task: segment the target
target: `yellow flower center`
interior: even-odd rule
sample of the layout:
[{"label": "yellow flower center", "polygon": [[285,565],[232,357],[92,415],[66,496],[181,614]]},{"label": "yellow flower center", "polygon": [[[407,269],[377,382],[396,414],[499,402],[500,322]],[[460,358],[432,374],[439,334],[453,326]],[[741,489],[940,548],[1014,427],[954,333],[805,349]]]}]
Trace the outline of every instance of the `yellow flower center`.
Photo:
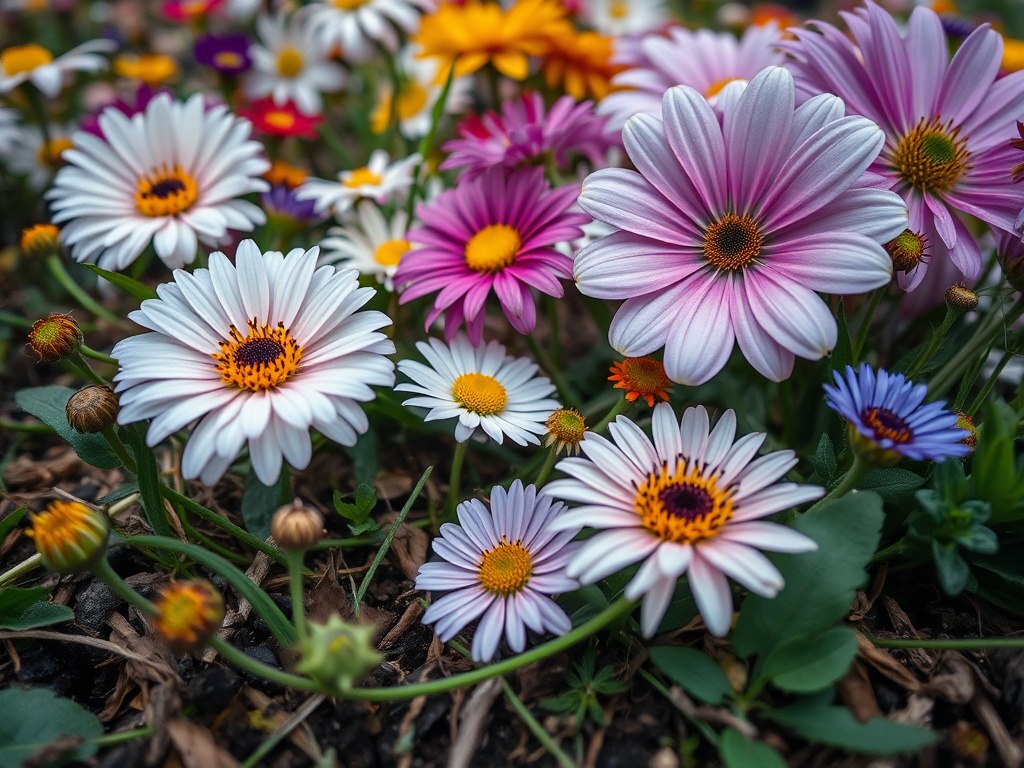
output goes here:
[{"label": "yellow flower center", "polygon": [[374,257],[375,261],[379,264],[386,267],[391,267],[398,266],[403,255],[411,249],[411,243],[404,240],[390,240],[383,243],[375,250]]},{"label": "yellow flower center", "polygon": [[160,635],[171,647],[183,652],[211,635],[223,621],[224,613],[223,599],[213,586],[201,579],[182,582],[172,582],[161,591],[155,603],[158,610],[154,625]]},{"label": "yellow flower center", "polygon": [[263,117],[264,121],[269,125],[276,128],[287,130],[292,128],[296,121],[295,115],[286,111],[268,111]]},{"label": "yellow flower center", "polygon": [[173,77],[177,72],[177,66],[175,60],[169,56],[157,54],[146,54],[141,56],[122,55],[117,58],[113,65],[114,73],[122,77],[139,79],[150,85],[155,86]]},{"label": "yellow flower center", "polygon": [[704,239],[704,256],[712,265],[722,270],[732,270],[743,269],[750,265],[760,253],[764,238],[757,225],[750,217],[727,214],[719,220],[712,223],[706,229]]},{"label": "yellow flower center", "polygon": [[278,72],[282,77],[293,78],[302,72],[304,65],[304,59],[302,54],[299,50],[290,47],[286,47],[279,51],[277,58],[277,66]]},{"label": "yellow flower center", "polygon": [[521,247],[521,239],[517,230],[507,224],[494,224],[485,227],[472,236],[465,247],[464,255],[467,266],[478,272],[496,272],[506,267],[514,261]]},{"label": "yellow flower center", "polygon": [[547,420],[545,425],[553,437],[562,443],[572,445],[578,443],[583,439],[586,429],[584,416],[574,409],[558,409]]},{"label": "yellow flower center", "polygon": [[334,7],[341,10],[350,11],[355,10],[366,4],[370,0],[333,0]]},{"label": "yellow flower center", "polygon": [[519,542],[508,542],[504,539],[494,548],[482,553],[479,569],[479,580],[482,587],[490,593],[506,597],[515,594],[525,587],[532,574],[532,561],[529,551]]},{"label": "yellow flower center", "polygon": [[663,466],[658,473],[652,472],[637,490],[634,509],[641,518],[643,526],[665,540],[691,544],[714,537],[727,523],[733,514],[732,489],[723,490],[716,487],[716,475],[704,480],[700,467],[695,467],[687,473],[686,462],[678,458],[673,474],[669,475],[669,467]]},{"label": "yellow flower center", "polygon": [[473,372],[460,375],[453,383],[451,392],[454,399],[468,410],[481,416],[488,416],[497,414],[503,411],[508,401],[507,391],[504,386],[491,376],[484,374]]},{"label": "yellow flower center", "polygon": [[947,192],[960,180],[967,168],[969,155],[965,140],[959,137],[959,128],[951,129],[950,124],[940,124],[937,117],[926,122],[922,119],[917,126],[899,141],[893,155],[893,165],[905,181],[923,191],[937,193]]},{"label": "yellow flower center", "polygon": [[27,535],[34,540],[37,550],[47,567],[61,573],[71,572],[85,567],[103,551],[108,535],[108,531],[104,518],[98,513],[78,502],[52,501],[43,513],[32,516],[32,530],[27,531]]},{"label": "yellow flower center", "polygon": [[216,369],[223,383],[234,387],[256,391],[272,389],[288,381],[298,370],[302,355],[302,349],[281,322],[274,328],[267,324],[258,325],[254,319],[248,322],[248,333],[244,338],[235,327],[231,327],[231,340],[220,342],[222,352],[212,355],[217,362]]},{"label": "yellow flower center", "polygon": [[138,211],[147,217],[156,217],[176,215],[188,209],[197,200],[198,190],[196,180],[176,165],[169,171],[166,166],[157,171],[153,171],[148,177],[139,177],[138,182],[138,189],[135,196],[135,201]]},{"label": "yellow flower center", "polygon": [[742,79],[733,77],[734,78],[725,78],[714,82],[709,86],[705,95],[706,98],[711,98],[715,96],[723,90],[729,83]]},{"label": "yellow flower center", "polygon": [[30,72],[38,67],[53,62],[53,55],[45,48],[36,44],[11,47],[0,52],[0,61],[5,75],[9,77],[25,72]]},{"label": "yellow flower center", "polygon": [[344,186],[351,188],[357,188],[365,185],[374,186],[381,184],[383,180],[382,176],[372,171],[367,167],[363,167],[354,170],[349,173],[349,178],[343,182]]},{"label": "yellow flower center", "polygon": [[216,66],[227,69],[241,68],[244,64],[244,60],[241,54],[233,51],[220,51],[213,56],[213,61]]},{"label": "yellow flower center", "polygon": [[263,174],[263,178],[268,181],[271,185],[278,186],[284,186],[290,189],[296,188],[302,184],[308,176],[304,169],[291,165],[282,161],[274,161],[269,169]]},{"label": "yellow flower center", "polygon": [[926,258],[927,254],[928,240],[924,235],[906,229],[895,238],[884,245],[892,260],[894,268],[905,273],[909,272]]},{"label": "yellow flower center", "polygon": [[608,13],[611,18],[618,20],[628,17],[629,13],[628,3],[623,0],[612,0],[608,8]]},{"label": "yellow flower center", "polygon": [[74,148],[73,142],[68,138],[55,138],[46,143],[43,143],[37,153],[37,160],[41,166],[56,169],[61,167],[65,164],[62,157],[62,153],[67,150]]}]

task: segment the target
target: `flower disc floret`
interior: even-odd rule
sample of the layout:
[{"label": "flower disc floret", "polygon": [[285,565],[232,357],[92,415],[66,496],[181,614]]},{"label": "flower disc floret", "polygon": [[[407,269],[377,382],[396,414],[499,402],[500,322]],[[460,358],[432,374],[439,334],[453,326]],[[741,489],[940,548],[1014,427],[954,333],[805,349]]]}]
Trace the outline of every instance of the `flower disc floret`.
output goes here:
[{"label": "flower disc floret", "polygon": [[709,225],[705,231],[703,244],[704,256],[713,266],[723,270],[741,270],[752,264],[760,253],[764,238],[757,225],[750,217],[728,214]]},{"label": "flower disc floret", "polygon": [[196,180],[182,170],[180,166],[175,166],[171,169],[165,168],[152,172],[147,176],[139,178],[135,201],[136,207],[141,214],[150,217],[172,216],[188,210],[197,199],[198,191]]},{"label": "flower disc floret", "polygon": [[29,44],[27,45],[10,47],[0,52],[0,63],[5,75],[12,76],[26,72],[30,72],[36,68],[51,63],[54,58],[51,52],[39,44]]},{"label": "flower disc floret", "polygon": [[274,329],[266,324],[258,324],[254,319],[248,322],[248,332],[244,337],[233,324],[230,329],[231,340],[220,342],[221,352],[213,355],[223,383],[242,389],[257,391],[272,389],[286,382],[298,372],[302,356],[302,349],[281,322]]},{"label": "flower disc floret", "polygon": [[493,224],[485,227],[473,235],[465,246],[465,260],[468,267],[478,272],[487,273],[500,271],[514,262],[521,246],[520,234],[514,228],[504,224]]},{"label": "flower disc floret", "polygon": [[578,453],[580,443],[584,438],[587,429],[584,415],[578,411],[572,408],[555,410],[545,423],[548,434],[545,442],[546,446],[556,445],[556,454],[564,449],[569,453]]},{"label": "flower disc floret", "polygon": [[900,272],[909,273],[925,260],[928,255],[928,238],[922,234],[906,229],[901,233],[884,245],[892,260],[894,269]]},{"label": "flower disc floret", "polygon": [[940,193],[948,192],[962,177],[968,165],[969,153],[966,148],[966,141],[959,136],[960,128],[952,128],[950,123],[940,124],[937,117],[926,123],[924,118],[907,134],[898,141],[893,156],[894,165],[904,180],[923,192]]},{"label": "flower disc floret", "polygon": [[630,403],[642,398],[653,408],[655,396],[666,401],[670,398],[668,392],[671,382],[661,361],[646,356],[636,358],[627,358],[620,362],[614,363],[610,369],[612,375],[607,378],[615,383],[613,388],[626,390],[625,398]]},{"label": "flower disc floret", "polygon": [[222,595],[211,583],[203,579],[172,582],[162,589],[156,601],[157,613],[153,623],[157,632],[172,651],[179,655],[199,650],[219,628],[224,619],[225,607]]},{"label": "flower disc floret", "polygon": [[492,594],[508,597],[520,592],[529,582],[533,568],[530,552],[519,541],[509,542],[503,537],[497,546],[482,553],[479,568],[479,580],[483,589]]},{"label": "flower disc floret", "polygon": [[673,470],[666,466],[655,472],[651,472],[638,489],[635,501],[636,512],[642,517],[643,526],[665,540],[692,544],[716,536],[732,517],[731,489],[721,490],[717,488],[714,476],[705,479],[697,466],[688,469],[685,461],[678,459]]},{"label": "flower disc floret", "polygon": [[488,416],[497,414],[503,411],[508,402],[507,389],[492,376],[474,372],[460,375],[453,383],[451,393],[453,398],[469,411],[482,416]]},{"label": "flower disc floret", "polygon": [[59,245],[58,239],[59,231],[57,227],[49,224],[37,224],[23,230],[20,242],[21,249],[28,257],[39,259],[57,252]]}]

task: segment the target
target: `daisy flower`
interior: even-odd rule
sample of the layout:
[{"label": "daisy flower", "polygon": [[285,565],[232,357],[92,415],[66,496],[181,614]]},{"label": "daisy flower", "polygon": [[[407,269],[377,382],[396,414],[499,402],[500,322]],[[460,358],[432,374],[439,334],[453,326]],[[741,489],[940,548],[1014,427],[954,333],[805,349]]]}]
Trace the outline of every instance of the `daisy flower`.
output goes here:
[{"label": "daisy flower", "polygon": [[541,65],[546,85],[552,89],[560,87],[578,102],[590,96],[597,100],[603,99],[612,89],[611,81],[616,74],[622,71],[622,66],[613,61],[613,42],[611,38],[592,31],[578,31],[567,20],[551,27],[545,36],[548,46]]},{"label": "daisy flower", "polygon": [[119,342],[111,352],[121,368],[115,378],[121,406],[118,418],[122,425],[152,418],[146,438],[150,447],[193,422],[198,422],[183,452],[182,471],[184,478],[199,478],[206,485],[216,484],[247,442],[253,469],[263,485],[273,485],[279,477],[283,457],[293,468],[304,469],[311,459],[310,427],[341,445],[352,446],[369,425],[358,403],[374,399],[373,386],[390,386],[394,383],[393,343],[377,330],[392,322],[383,312],[357,311],[376,293],[371,288],[359,288],[356,272],[316,266],[318,249],[262,253],[252,240],[239,244],[234,264],[221,252],[211,254],[208,269],[174,272],[174,281],[158,287],[159,298],[147,300],[129,317],[151,331]]},{"label": "daisy flower", "polygon": [[144,111],[155,96],[161,93],[171,93],[167,88],[155,89],[145,83],[141,83],[130,97],[130,101],[123,98],[118,98],[113,102],[102,105],[98,113],[85,115],[80,118],[79,129],[92,134],[102,139],[105,138],[99,124],[99,113],[110,107],[116,108],[129,118]]},{"label": "daisy flower", "polygon": [[431,546],[444,562],[428,562],[420,567],[416,580],[416,589],[448,592],[429,606],[421,621],[433,625],[442,643],[451,640],[471,622],[480,617],[472,642],[472,659],[478,662],[489,662],[496,656],[503,634],[513,653],[521,653],[526,648],[526,629],[542,634],[565,635],[572,627],[569,617],[549,596],[577,590],[578,583],[564,575],[565,564],[579,547],[571,541],[580,528],[554,531],[550,523],[564,511],[563,505],[537,493],[535,487],[514,480],[508,492],[496,485],[491,492],[490,510],[479,500],[466,501],[457,507],[459,524],[445,523]]},{"label": "daisy flower", "polygon": [[876,373],[864,362],[857,371],[848,365],[844,376],[838,371],[834,371],[835,386],[824,384],[827,405],[848,421],[851,443],[856,451],[874,464],[890,466],[903,459],[941,461],[948,457],[960,457],[969,453],[969,447],[961,442],[969,433],[957,427],[958,414],[944,409],[944,402],[923,403],[928,391],[925,384],[915,384],[900,374],[891,374],[881,369]]},{"label": "daisy flower", "polygon": [[530,359],[507,356],[504,346],[494,341],[475,347],[462,332],[447,345],[434,338],[415,344],[430,366],[411,360],[398,362],[398,370],[414,381],[395,386],[396,391],[411,392],[419,396],[404,401],[403,405],[430,409],[424,420],[429,421],[459,417],[454,434],[459,443],[468,440],[478,427],[500,445],[505,436],[520,445],[539,444],[538,435],[546,433],[545,421],[560,405],[548,396],[556,390],[547,377],[536,376],[539,367]]},{"label": "daisy flower", "polygon": [[395,276],[395,284],[402,288],[402,303],[439,291],[426,320],[427,329],[440,316],[445,314],[445,336],[449,341],[464,321],[473,344],[481,343],[485,300],[493,289],[508,320],[519,333],[529,334],[536,325],[536,311],[531,287],[558,298],[564,294],[559,280],[571,276],[572,259],[556,250],[553,245],[583,236],[580,226],[588,217],[571,211],[579,187],[567,186],[550,191],[542,167],[517,170],[507,177],[499,167],[442,193],[434,203],[417,206],[417,218],[424,224],[408,232],[408,240],[424,245],[404,257]]},{"label": "daisy flower", "polygon": [[575,530],[580,524],[606,531],[587,539],[569,564],[566,574],[584,584],[592,584],[640,561],[640,568],[624,590],[627,600],[642,598],[641,627],[644,637],[654,636],[668,607],[679,577],[686,573],[692,595],[710,633],[723,637],[730,627],[733,603],[727,576],[755,594],[772,598],[785,586],[780,572],[759,550],[792,553],[816,550],[816,542],[784,525],[759,519],[824,496],[823,487],[776,482],[799,462],[791,450],[778,451],[754,459],[766,435],[756,432],[735,440],[736,416],[731,409],[724,413],[713,430],[709,430],[709,415],[703,406],[687,408],[680,425],[668,403],[660,403],[653,411],[653,442],[636,424],[621,415],[609,427],[611,440],[590,432],[580,445],[587,458],[565,458],[556,467],[570,477],[545,485],[544,494],[584,505],[559,516],[551,525],[555,530]]},{"label": "daisy flower", "polygon": [[413,247],[407,239],[408,217],[404,210],[396,210],[389,221],[373,202],[364,200],[357,205],[358,224],[328,229],[328,237],[321,243],[321,263],[337,263],[340,267],[354,268],[362,274],[370,274],[390,292],[394,290],[393,277],[403,256]]},{"label": "daisy flower", "polygon": [[423,7],[432,4],[431,0],[321,0],[307,7],[309,27],[324,50],[340,49],[345,58],[354,62],[364,62],[372,56],[377,44],[392,54],[397,50],[399,42],[394,26],[409,34],[416,30]]},{"label": "daisy flower", "polygon": [[[997,79],[1003,47],[1002,37],[983,23],[967,37],[951,61],[940,17],[928,7],[916,7],[902,35],[891,15],[868,0],[867,8],[844,14],[853,41],[831,24],[816,22],[816,29],[790,29],[795,38],[779,45],[796,59],[787,65],[796,76],[798,91],[804,97],[825,91],[843,98],[850,113],[870,118],[885,132],[885,147],[869,170],[884,177],[908,204],[911,231],[925,235],[933,247],[934,261],[949,258],[966,278],[975,278],[983,265],[979,245],[959,214],[974,216],[998,229],[1011,230],[1024,204],[1024,188],[1014,187],[1007,171],[1012,150],[1009,145],[1024,98],[1024,71]],[[914,271],[897,277],[906,291],[917,287],[929,266],[923,261]]]},{"label": "daisy flower", "polygon": [[660,27],[668,19],[663,0],[587,0],[583,7],[583,19],[600,33],[610,37],[620,37],[650,32]]},{"label": "daisy flower", "polygon": [[411,186],[414,171],[422,159],[419,154],[413,154],[405,158],[390,163],[387,151],[378,149],[373,151],[366,166],[360,168],[339,172],[337,182],[311,178],[296,192],[299,200],[314,200],[318,212],[332,211],[337,217],[349,209],[361,198],[369,198],[381,203],[388,202],[395,193]]},{"label": "daisy flower", "polygon": [[441,148],[450,155],[440,165],[441,170],[460,168],[460,180],[474,178],[495,165],[508,170],[524,164],[542,164],[551,156],[562,170],[569,169],[570,156],[583,155],[595,166],[602,164],[605,153],[615,142],[604,134],[604,120],[594,115],[592,102],[576,103],[571,96],[562,96],[547,110],[540,94],[534,92],[503,104],[500,115],[491,111],[481,117],[470,116],[457,127],[462,138],[450,141]]},{"label": "daisy flower", "polygon": [[274,17],[260,16],[256,23],[260,43],[253,44],[248,51],[253,63],[242,79],[242,88],[246,98],[255,99],[269,96],[278,107],[292,101],[303,115],[318,115],[323,111],[321,93],[336,92],[344,86],[346,79],[344,70],[339,64],[330,60],[327,53],[317,44],[310,27],[301,14],[294,14],[290,18],[280,15]]},{"label": "daisy flower", "polygon": [[653,408],[656,397],[668,402],[671,382],[661,361],[646,357],[627,358],[620,362],[615,362],[610,369],[611,375],[607,380],[615,382],[612,389],[622,389],[626,391],[625,396],[626,401],[631,403],[641,399],[647,402],[648,406]]},{"label": "daisy flower", "polygon": [[[416,58],[415,46],[404,46],[399,58],[400,69],[404,75],[397,98],[395,98],[393,83],[382,83],[377,102],[370,116],[371,129],[376,134],[382,134],[389,128],[393,111],[401,134],[410,139],[417,139],[427,135],[432,124],[432,114],[435,104],[442,94],[447,75],[438,83],[438,68],[435,61]],[[471,77],[459,77],[452,80],[444,110],[446,114],[457,114],[462,112],[471,104],[473,85]]]},{"label": "daisy flower", "polygon": [[75,130],[74,123],[63,124],[50,123],[47,128],[47,134],[45,138],[39,127],[33,124],[25,124],[13,128],[10,150],[5,157],[7,167],[13,174],[24,177],[29,188],[37,192],[41,191],[49,185],[55,173],[67,163],[64,152],[75,147],[71,137]]},{"label": "daisy flower", "polygon": [[37,44],[9,47],[0,52],[0,94],[7,93],[25,82],[30,82],[47,97],[52,99],[59,95],[66,75],[76,71],[92,72],[106,68],[108,62],[98,53],[110,53],[117,49],[117,45],[113,40],[98,39],[87,42],[56,58],[49,50]]},{"label": "daisy flower", "polygon": [[270,98],[254,100],[248,107],[239,107],[238,114],[251,121],[255,130],[264,134],[277,137],[295,136],[311,140],[317,138],[317,129],[323,122],[323,115],[303,115],[291,101],[279,106]]},{"label": "daisy flower", "polygon": [[196,61],[225,75],[232,76],[238,75],[248,70],[253,64],[248,52],[252,43],[246,35],[239,33],[228,33],[226,34],[206,34],[201,36],[196,40],[194,54]]},{"label": "daisy flower", "polygon": [[96,262],[103,269],[122,270],[134,261],[151,241],[159,258],[174,270],[194,261],[198,240],[212,247],[228,242],[229,230],[248,231],[267,220],[259,207],[238,197],[269,188],[259,175],[269,168],[259,143],[249,140],[250,123],[231,114],[223,104],[205,109],[203,94],[196,94],[182,103],[163,93],[152,99],[144,112],[130,119],[116,108],[105,109],[98,119],[105,140],[81,131],[73,135],[75,148],[64,153],[65,166],[58,173],[46,197],[51,202],[52,222],[65,224],[60,235],[78,262]]},{"label": "daisy flower", "polygon": [[672,27],[666,37],[660,34],[649,35],[630,45],[628,55],[616,57],[631,67],[612,79],[612,85],[618,89],[601,102],[597,111],[609,118],[608,129],[618,131],[632,115],[643,112],[660,118],[663,94],[676,84],[689,86],[712,101],[728,83],[739,80],[747,81],[766,67],[781,63],[785,57],[775,49],[782,35],[776,25],[770,24],[763,27],[749,26],[739,40],[730,33]]},{"label": "daisy flower", "polygon": [[662,109],[664,121],[643,113],[630,118],[622,132],[626,151],[639,172],[621,169],[599,170],[586,179],[578,202],[592,216],[622,230],[591,244],[577,254],[573,272],[582,294],[605,299],[623,300],[608,331],[611,346],[628,357],[642,357],[664,346],[664,365],[671,380],[688,385],[702,384],[724,367],[736,343],[756,371],[777,382],[790,376],[795,356],[819,360],[837,343],[835,316],[816,291],[850,296],[887,284],[894,266],[883,246],[907,227],[906,209],[897,194],[857,184],[862,174],[877,156],[884,139],[880,129],[863,117],[843,117],[843,101],[824,94],[794,110],[794,80],[786,70],[772,66],[759,74],[732,99],[720,101],[724,123],[700,93],[687,86],[676,86],[665,93]]},{"label": "daisy flower", "polygon": [[260,194],[260,202],[268,216],[268,220],[280,226],[283,232],[296,234],[309,222],[317,221],[324,218],[315,212],[313,201],[299,201],[296,197],[296,190],[308,176],[305,170],[277,160],[263,176],[271,185],[269,190]]},{"label": "daisy flower", "polygon": [[439,82],[445,82],[454,62],[454,77],[472,74],[489,62],[503,75],[514,80],[524,80],[529,74],[529,57],[542,55],[549,47],[543,35],[549,28],[564,19],[565,9],[557,0],[518,0],[506,11],[498,2],[482,2],[478,0],[465,0],[465,2],[442,2],[436,11],[421,18],[420,30],[410,39],[421,47],[420,58],[437,58]]}]

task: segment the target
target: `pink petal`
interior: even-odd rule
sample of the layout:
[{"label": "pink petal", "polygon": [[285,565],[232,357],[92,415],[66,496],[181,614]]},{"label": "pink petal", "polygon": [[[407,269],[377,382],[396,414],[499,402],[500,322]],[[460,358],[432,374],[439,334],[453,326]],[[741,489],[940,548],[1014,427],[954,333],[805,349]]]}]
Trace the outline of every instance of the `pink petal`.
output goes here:
[{"label": "pink petal", "polygon": [[[665,342],[664,364],[668,376],[675,381],[692,387],[706,382],[722,369],[728,360],[734,344],[734,334],[730,317],[729,293],[733,290],[731,275],[710,276],[691,288],[692,293],[683,297]],[[691,280],[681,284],[688,286],[695,281]]]}]

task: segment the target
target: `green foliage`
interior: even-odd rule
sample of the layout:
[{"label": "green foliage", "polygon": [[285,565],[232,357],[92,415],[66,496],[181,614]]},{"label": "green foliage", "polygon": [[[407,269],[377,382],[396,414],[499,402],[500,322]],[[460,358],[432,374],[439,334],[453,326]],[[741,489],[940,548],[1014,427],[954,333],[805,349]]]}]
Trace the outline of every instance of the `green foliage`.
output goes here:
[{"label": "green foliage", "polygon": [[0,720],[0,768],[19,768],[29,758],[57,739],[63,737],[79,737],[83,740],[76,745],[70,744],[67,750],[55,754],[44,765],[48,768],[53,768],[89,758],[98,750],[93,740],[102,735],[103,729],[98,719],[73,701],[56,697],[49,690],[40,688],[26,690],[10,688],[0,692],[0,712],[5,713]]},{"label": "green foliage", "polygon": [[334,494],[334,503],[336,511],[349,522],[349,528],[355,536],[370,531],[379,530],[379,525],[369,517],[377,503],[376,493],[373,487],[367,484],[360,484],[357,488],[354,495],[354,504],[343,501],[343,496],[336,490]]},{"label": "green foliage", "polygon": [[99,434],[84,434],[76,432],[68,423],[65,411],[68,401],[76,390],[67,387],[55,386],[46,386],[20,390],[14,395],[18,406],[50,427],[71,446],[82,460],[91,465],[103,469],[112,469],[121,466],[121,462],[110,448],[104,437]]},{"label": "green foliage", "polygon": [[844,372],[847,366],[854,364],[853,350],[849,330],[846,319],[843,299],[840,297],[837,313],[837,342],[831,353],[831,366],[833,370]]},{"label": "green foliage", "polygon": [[736,730],[732,728],[727,728],[722,732],[719,747],[719,753],[726,768],[786,768],[786,762],[775,750],[766,744],[748,739]]},{"label": "green foliage", "polygon": [[1018,420],[1016,412],[1004,403],[993,400],[986,411],[985,418],[978,430],[976,447],[972,459],[972,486],[974,498],[990,503],[991,508],[991,524],[996,525],[1024,519],[1024,461],[1015,460],[1014,447]]},{"label": "green foliage", "polygon": [[901,504],[911,499],[915,491],[921,487],[927,479],[908,470],[896,467],[871,470],[861,479],[857,486],[861,491],[872,491],[881,496],[884,502],[891,504]]},{"label": "green foliage", "polygon": [[575,663],[566,676],[569,691],[555,698],[542,702],[541,707],[552,712],[564,714],[572,714],[578,731],[588,717],[599,727],[604,726],[603,712],[599,697],[613,695],[629,689],[626,683],[614,680],[614,668],[609,665],[596,670],[596,654],[593,644],[589,644],[579,663]]},{"label": "green foliage", "polygon": [[776,647],[763,661],[764,673],[777,688],[796,693],[807,693],[823,690],[843,676],[856,656],[858,645],[856,633],[847,626],[835,626],[819,635],[791,640]]},{"label": "green foliage", "polygon": [[831,487],[838,464],[833,445],[829,435],[823,432],[820,439],[813,462],[817,482],[827,487]]},{"label": "green foliage", "polygon": [[47,603],[48,591],[45,587],[27,589],[11,588],[0,589],[0,629],[18,631],[36,628],[74,619],[74,612],[66,606]]},{"label": "green foliage", "polygon": [[271,486],[264,486],[254,472],[250,472],[246,479],[241,504],[242,517],[246,529],[255,537],[264,541],[270,536],[270,525],[274,513],[282,503],[282,495],[287,486],[287,474],[283,472],[279,481]]},{"label": "green foliage", "polygon": [[164,502],[160,489],[162,484],[154,453],[146,444],[145,429],[142,424],[134,424],[121,430],[135,458],[141,505],[152,530],[159,536],[174,536],[173,531],[167,518]]},{"label": "green foliage", "polygon": [[27,512],[27,507],[23,506],[15,510],[1,521],[0,519],[0,541],[3,541],[6,537],[23,519]]},{"label": "green foliage", "polygon": [[704,653],[693,648],[676,646],[659,646],[650,649],[651,660],[664,675],[683,688],[686,692],[708,704],[718,705],[733,694],[733,690],[722,668]]},{"label": "green foliage", "polygon": [[105,279],[126,293],[141,301],[148,299],[158,298],[156,291],[123,273],[105,270],[93,264],[84,265],[98,276]]}]

